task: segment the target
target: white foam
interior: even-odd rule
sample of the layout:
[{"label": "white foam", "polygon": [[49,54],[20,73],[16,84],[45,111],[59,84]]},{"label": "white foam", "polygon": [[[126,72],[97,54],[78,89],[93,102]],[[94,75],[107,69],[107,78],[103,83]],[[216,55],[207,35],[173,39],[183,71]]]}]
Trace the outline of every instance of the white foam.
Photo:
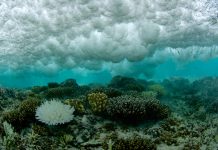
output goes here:
[{"label": "white foam", "polygon": [[[83,0],[1,0],[0,5],[0,66],[5,66],[6,71],[11,70],[15,71],[28,70],[35,70],[50,74],[57,72],[62,69],[70,69],[79,67],[98,70],[106,66],[114,71],[125,63],[126,60],[133,62],[144,60],[142,66],[153,62],[154,66],[169,56],[175,59],[184,61],[196,59],[203,59],[217,57],[218,25],[218,3],[214,0],[193,0],[192,2],[185,0],[139,0],[135,1],[127,0],[106,0],[102,1],[96,0],[89,1]],[[131,67],[131,71],[134,71],[134,67]]]}]

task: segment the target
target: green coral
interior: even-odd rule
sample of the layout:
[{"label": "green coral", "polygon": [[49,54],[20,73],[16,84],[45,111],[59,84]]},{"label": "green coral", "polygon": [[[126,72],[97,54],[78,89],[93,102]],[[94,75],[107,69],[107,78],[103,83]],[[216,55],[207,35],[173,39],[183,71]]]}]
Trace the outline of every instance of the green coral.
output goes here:
[{"label": "green coral", "polygon": [[121,90],[113,88],[107,87],[98,87],[93,89],[89,92],[92,93],[96,93],[100,92],[101,93],[105,93],[108,97],[109,98],[118,97],[116,96],[121,96],[123,94]]},{"label": "green coral", "polygon": [[166,90],[165,89],[162,85],[158,84],[155,84],[148,86],[148,90],[151,91],[153,91],[157,93],[157,97],[159,98],[165,95],[166,94]]},{"label": "green coral", "polygon": [[75,108],[75,113],[73,114],[84,114],[85,112],[85,108],[82,101],[78,99],[67,99],[63,102],[66,104],[71,106]]},{"label": "green coral", "polygon": [[171,117],[170,119],[170,117],[166,119],[160,124],[160,128],[161,126],[164,130],[168,131],[175,132],[175,129],[177,128],[174,128],[180,125],[180,121],[176,119]]},{"label": "green coral", "polygon": [[126,122],[124,123],[136,124],[146,120],[155,120],[162,119],[168,117],[169,113],[169,108],[161,104],[160,103],[157,99],[150,98],[148,99],[144,99],[140,97],[125,95],[126,96],[122,96],[114,98],[109,99],[107,107],[107,113],[111,118],[116,120]]},{"label": "green coral", "polygon": [[168,106],[161,104],[159,100],[155,99],[151,99],[147,101],[146,105],[147,115],[147,119],[150,120],[157,120],[167,118],[170,114],[170,110]]},{"label": "green coral", "polygon": [[35,112],[36,108],[40,105],[40,101],[37,99],[33,98],[29,98],[23,101],[19,104],[18,108],[14,109],[15,110],[7,111],[3,112],[2,116],[4,121],[6,121],[19,129],[20,128],[27,125],[31,122],[35,120]]},{"label": "green coral", "polygon": [[114,150],[155,150],[157,149],[155,144],[150,140],[149,139],[138,136],[132,136],[134,137],[124,138],[110,139],[107,141],[104,142],[107,143],[103,145],[103,149],[108,150],[109,147]]},{"label": "green coral", "polygon": [[173,133],[172,132],[164,131],[159,135],[161,136],[157,138],[155,142],[156,143],[164,143],[168,145],[177,145],[178,143]]},{"label": "green coral", "polygon": [[142,99],[143,98],[147,98],[145,99],[152,98],[157,98],[158,93],[154,91],[145,91],[141,92]]},{"label": "green coral", "polygon": [[99,93],[94,93],[88,94],[87,99],[91,107],[91,110],[95,113],[100,114],[98,113],[103,113],[106,109],[107,104],[108,100],[108,98],[106,94],[104,93],[97,92]]},{"label": "green coral", "polygon": [[59,144],[59,148],[64,150],[65,149],[69,149],[70,148],[72,143],[74,142],[75,138],[75,137],[69,134],[64,134],[64,135],[60,137]]},{"label": "green coral", "polygon": [[145,85],[142,83],[145,82],[141,80],[137,80],[135,79],[130,77],[118,76],[114,76],[111,81],[109,85],[107,86],[109,87],[122,90],[125,91],[136,91],[140,92],[145,90]]},{"label": "green coral", "polygon": [[59,86],[60,85],[56,82],[49,82],[48,84],[48,88],[55,88]]},{"label": "green coral", "polygon": [[37,94],[41,94],[40,93],[45,91],[49,88],[46,86],[35,86],[31,88],[31,91]]},{"label": "green coral", "polygon": [[14,150],[16,146],[19,142],[20,141],[19,136],[14,130],[14,128],[9,123],[5,121],[4,123],[3,121],[3,126],[5,134],[5,136],[3,136],[3,139],[1,144],[3,149],[8,150]]},{"label": "green coral", "polygon": [[107,110],[107,112],[110,117],[119,121],[123,121],[129,123],[137,123],[141,121],[145,120],[146,116],[147,116],[146,107],[146,103],[142,99],[130,96],[124,95],[126,96],[122,96],[114,98],[109,99]]},{"label": "green coral", "polygon": [[48,98],[61,98],[73,96],[73,90],[75,90],[71,87],[58,87],[54,88],[49,88],[45,93],[45,97]]},{"label": "green coral", "polygon": [[201,148],[201,143],[193,140],[189,140],[188,142],[184,144],[184,146],[182,150],[200,150]]},{"label": "green coral", "polygon": [[47,126],[36,124],[34,124],[30,127],[32,127],[32,131],[36,134],[43,136],[45,136],[49,135],[50,131],[49,128],[45,127]]}]

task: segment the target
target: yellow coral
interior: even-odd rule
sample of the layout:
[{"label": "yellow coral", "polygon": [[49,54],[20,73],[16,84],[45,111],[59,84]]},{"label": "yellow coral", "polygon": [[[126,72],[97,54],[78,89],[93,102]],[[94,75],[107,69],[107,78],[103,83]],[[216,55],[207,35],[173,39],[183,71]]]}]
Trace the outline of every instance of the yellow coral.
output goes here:
[{"label": "yellow coral", "polygon": [[67,99],[63,102],[66,104],[74,107],[75,108],[75,112],[79,114],[81,114],[85,113],[85,108],[82,101],[78,99]]},{"label": "yellow coral", "polygon": [[94,93],[88,94],[88,97],[87,98],[93,112],[96,113],[101,113],[105,111],[108,99],[107,95],[104,93],[97,92],[99,93]]},{"label": "yellow coral", "polygon": [[150,85],[148,88],[148,90],[153,91],[157,93],[157,97],[161,97],[165,95],[166,94],[166,90],[165,89],[162,85],[158,84],[152,84],[154,85]]},{"label": "yellow coral", "polygon": [[141,92],[141,94],[142,98],[149,99],[153,98],[154,100],[157,96],[159,94],[155,91],[145,91]]}]

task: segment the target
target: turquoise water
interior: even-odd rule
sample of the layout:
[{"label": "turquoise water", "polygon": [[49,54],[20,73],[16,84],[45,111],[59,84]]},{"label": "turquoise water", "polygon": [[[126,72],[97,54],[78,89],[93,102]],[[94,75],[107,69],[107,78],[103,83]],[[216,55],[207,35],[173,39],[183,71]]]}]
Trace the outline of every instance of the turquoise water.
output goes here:
[{"label": "turquoise water", "polygon": [[[68,78],[72,78],[76,79],[78,83],[83,85],[86,84],[95,83],[108,84],[113,76],[109,70],[101,70],[95,71],[79,72],[72,70],[64,70],[55,74],[49,75],[50,76],[40,73],[32,73],[26,72],[17,74],[15,73],[11,74],[1,75],[1,85],[8,87],[27,87],[37,85],[45,85],[49,82],[61,82]],[[182,64],[177,63],[172,60],[168,60],[154,68],[151,68],[152,72],[152,76],[144,76],[140,71],[136,74],[127,73],[123,72],[121,75],[138,78],[150,80],[162,81],[161,80],[173,77],[182,77],[187,78],[191,80],[199,79],[204,77],[213,76],[218,76],[218,58],[213,58],[206,60],[195,60],[191,62],[187,63],[180,63]],[[141,70],[141,65],[138,69]],[[137,65],[135,69],[137,70]]]}]

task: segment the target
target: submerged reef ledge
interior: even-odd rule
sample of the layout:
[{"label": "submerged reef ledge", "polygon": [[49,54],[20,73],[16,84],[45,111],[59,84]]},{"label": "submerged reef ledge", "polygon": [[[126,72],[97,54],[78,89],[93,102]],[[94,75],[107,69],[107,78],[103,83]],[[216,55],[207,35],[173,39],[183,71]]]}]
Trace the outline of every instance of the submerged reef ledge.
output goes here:
[{"label": "submerged reef ledge", "polygon": [[79,85],[75,79],[68,79],[60,83],[56,82],[51,82],[44,86],[35,86],[23,89],[12,89],[1,87],[0,90],[0,149],[5,150],[28,150],[32,149],[43,150],[47,149],[52,150],[171,150],[199,150],[203,149],[212,150],[216,150],[218,146],[218,77],[207,77],[193,81],[184,78],[176,77],[164,80],[160,82],[143,80],[122,76],[114,76],[109,84],[105,85],[95,84],[83,85]]}]

